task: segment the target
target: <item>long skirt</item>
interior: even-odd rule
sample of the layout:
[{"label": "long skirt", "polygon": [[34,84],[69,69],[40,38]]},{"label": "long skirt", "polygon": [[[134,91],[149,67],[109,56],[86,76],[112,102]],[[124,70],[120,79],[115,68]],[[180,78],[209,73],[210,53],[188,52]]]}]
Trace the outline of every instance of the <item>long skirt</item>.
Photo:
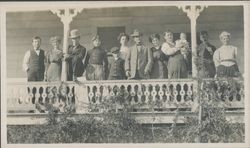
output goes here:
[{"label": "long skirt", "polygon": [[231,66],[227,66],[229,67],[223,65],[219,65],[217,68],[217,77],[238,77],[240,74],[238,67],[238,66],[239,65],[235,64]]},{"label": "long skirt", "polygon": [[174,55],[169,58],[168,65],[168,78],[173,79],[183,78],[187,78],[188,77],[188,73],[186,65],[185,60],[182,54],[178,53]]},{"label": "long skirt", "polygon": [[49,66],[48,70],[47,71],[47,81],[51,82],[54,81],[60,81],[61,79],[61,64],[57,63],[51,63]]},{"label": "long skirt", "polygon": [[89,80],[104,80],[105,78],[105,71],[103,65],[90,64],[87,66],[86,73],[86,79]]}]

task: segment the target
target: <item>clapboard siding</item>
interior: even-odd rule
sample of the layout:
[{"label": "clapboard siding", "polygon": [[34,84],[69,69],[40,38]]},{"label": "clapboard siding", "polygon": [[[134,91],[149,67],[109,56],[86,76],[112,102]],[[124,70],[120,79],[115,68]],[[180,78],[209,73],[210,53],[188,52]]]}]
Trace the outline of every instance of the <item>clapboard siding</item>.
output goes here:
[{"label": "clapboard siding", "polygon": [[[82,34],[80,43],[88,49],[93,47],[91,40],[92,36],[96,34],[97,27],[111,27],[124,26],[127,33],[131,33],[133,29],[137,28],[144,34],[143,39],[145,45],[151,47],[151,45],[148,40],[148,36],[153,33],[160,33],[162,37],[164,31],[169,29],[175,32],[190,32],[190,21],[185,13],[181,10],[173,6],[164,7],[125,7],[121,8],[85,9],[72,20],[71,27],[73,29],[78,28]],[[38,12],[27,12],[7,13],[6,17],[7,25],[7,68],[7,76],[10,78],[23,78],[27,75],[21,70],[23,57],[26,51],[31,48],[31,38],[36,35],[39,35],[42,39],[42,48],[46,51],[51,48],[49,41],[49,37],[56,35],[63,37],[63,25],[59,18],[49,11],[42,11]],[[243,6],[208,6],[200,15],[197,21],[197,31],[206,30],[209,32],[210,42],[218,48],[222,45],[219,40],[219,35],[221,31],[226,30],[232,34],[232,44],[239,48],[238,57],[238,61],[241,72],[244,72],[244,34],[243,11]],[[133,41],[130,40],[129,44],[132,45]],[[160,41],[163,42],[163,37]]]}]

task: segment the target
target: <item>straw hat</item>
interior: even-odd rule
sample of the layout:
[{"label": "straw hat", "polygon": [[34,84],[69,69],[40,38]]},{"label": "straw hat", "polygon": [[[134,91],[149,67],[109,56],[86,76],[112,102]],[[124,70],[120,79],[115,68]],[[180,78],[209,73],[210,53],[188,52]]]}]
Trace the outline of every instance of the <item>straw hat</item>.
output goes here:
[{"label": "straw hat", "polygon": [[75,29],[71,30],[69,37],[69,38],[73,39],[71,38],[75,38],[80,37],[80,33],[78,29]]},{"label": "straw hat", "polygon": [[142,33],[139,32],[139,30],[135,29],[131,35],[129,35],[133,37],[138,36],[142,36]]}]

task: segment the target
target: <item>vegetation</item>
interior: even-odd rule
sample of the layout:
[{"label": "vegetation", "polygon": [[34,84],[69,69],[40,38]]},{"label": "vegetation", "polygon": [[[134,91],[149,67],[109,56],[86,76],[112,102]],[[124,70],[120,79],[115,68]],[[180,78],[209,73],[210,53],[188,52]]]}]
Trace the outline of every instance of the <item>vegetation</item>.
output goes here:
[{"label": "vegetation", "polygon": [[[163,126],[151,125],[142,125],[138,123],[130,113],[133,109],[128,100],[129,99],[129,95],[122,91],[115,97],[111,97],[104,99],[102,104],[98,106],[91,105],[89,109],[91,114],[83,116],[78,116],[73,118],[71,112],[60,114],[55,113],[53,108],[50,110],[48,118],[48,124],[42,125],[20,125],[16,126],[8,125],[7,130],[8,143],[158,143],[193,143],[197,142],[206,143],[237,143],[244,142],[244,124],[240,123],[231,123],[226,120],[225,112],[226,111],[222,104],[224,104],[226,99],[230,99],[233,95],[237,97],[239,93],[238,86],[239,84],[235,81],[227,79],[226,84],[222,81],[213,80],[208,83],[199,82],[201,88],[195,95],[200,99],[196,117],[186,117],[186,124],[182,124],[182,125],[175,123]],[[118,100],[123,107],[117,111],[114,105]],[[98,110],[102,112],[99,114],[94,114]],[[176,118],[178,118],[178,109],[176,112]]]}]

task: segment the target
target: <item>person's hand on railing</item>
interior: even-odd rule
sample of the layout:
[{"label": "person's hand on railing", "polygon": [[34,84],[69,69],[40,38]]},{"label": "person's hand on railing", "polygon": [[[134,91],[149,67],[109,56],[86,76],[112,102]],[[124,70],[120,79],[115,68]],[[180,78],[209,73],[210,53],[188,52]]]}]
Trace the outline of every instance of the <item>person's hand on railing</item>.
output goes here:
[{"label": "person's hand on railing", "polygon": [[69,54],[65,53],[63,56],[63,60],[65,61],[71,56]]},{"label": "person's hand on railing", "polygon": [[130,71],[126,71],[126,75],[127,77],[131,77]]},{"label": "person's hand on railing", "polygon": [[146,69],[144,70],[144,74],[148,76],[149,75],[149,71],[150,70]]}]

